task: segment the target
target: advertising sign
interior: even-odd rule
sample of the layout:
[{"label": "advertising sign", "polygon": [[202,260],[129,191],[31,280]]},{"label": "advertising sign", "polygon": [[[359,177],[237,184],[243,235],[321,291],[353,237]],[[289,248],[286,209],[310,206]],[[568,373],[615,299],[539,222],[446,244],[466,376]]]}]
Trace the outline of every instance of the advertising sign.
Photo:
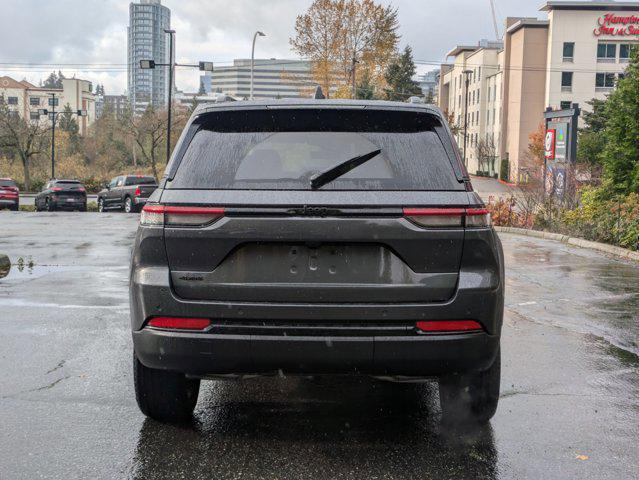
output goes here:
[{"label": "advertising sign", "polygon": [[555,156],[555,141],[556,129],[548,129],[545,136],[545,144],[544,142],[545,150],[545,158],[549,160],[554,160]]},{"label": "advertising sign", "polygon": [[635,37],[639,36],[639,16],[635,15],[620,15],[612,13],[607,13],[597,19],[597,25],[593,32],[594,35],[598,37],[604,35],[626,37]]},{"label": "advertising sign", "polygon": [[552,159],[560,161],[566,161],[567,157],[568,133],[569,125],[568,127],[568,122],[559,121],[561,122],[549,122],[548,127],[548,131],[554,131],[554,154]]}]

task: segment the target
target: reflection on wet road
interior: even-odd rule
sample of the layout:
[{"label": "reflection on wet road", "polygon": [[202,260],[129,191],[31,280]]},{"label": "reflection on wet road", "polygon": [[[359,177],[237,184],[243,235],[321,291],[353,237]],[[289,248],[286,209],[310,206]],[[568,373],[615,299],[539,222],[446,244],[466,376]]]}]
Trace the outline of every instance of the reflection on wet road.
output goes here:
[{"label": "reflection on wet road", "polygon": [[[1,214],[0,253],[8,253],[14,266],[23,257],[23,268],[0,280],[0,478],[141,478],[223,479],[228,478],[462,478],[526,478],[633,479],[639,471],[639,456],[636,441],[639,424],[639,362],[638,357],[639,267],[552,242],[509,235],[502,236],[507,261],[508,291],[503,343],[503,375],[500,407],[489,427],[459,431],[442,427],[435,385],[391,384],[364,378],[269,378],[240,382],[204,382],[193,424],[184,427],[166,426],[144,418],[137,410],[132,389],[130,339],[127,304],[127,266],[136,217],[119,214]],[[79,238],[68,234],[83,231]]]}]

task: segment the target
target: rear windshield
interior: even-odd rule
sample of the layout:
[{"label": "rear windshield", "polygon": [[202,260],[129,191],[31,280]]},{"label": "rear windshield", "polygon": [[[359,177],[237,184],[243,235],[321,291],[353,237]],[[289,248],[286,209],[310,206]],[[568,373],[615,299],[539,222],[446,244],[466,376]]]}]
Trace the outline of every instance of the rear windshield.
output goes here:
[{"label": "rear windshield", "polygon": [[57,187],[63,188],[76,189],[82,187],[81,183],[77,181],[59,181],[54,184]]},{"label": "rear windshield", "polygon": [[137,177],[139,176],[134,176],[132,177],[127,177],[126,182],[125,180],[125,185],[129,186],[130,185],[155,185],[156,181],[154,177],[143,176]]},{"label": "rear windshield", "polygon": [[12,180],[0,179],[0,187],[15,187],[16,185],[16,183]]},{"label": "rear windshield", "polygon": [[463,190],[464,186],[458,182],[450,161],[440,139],[434,129],[436,118],[426,113],[359,110],[279,110],[271,110],[222,112],[209,114],[203,119],[185,152],[173,180],[168,182],[167,188],[180,189],[236,189],[309,190],[312,177],[349,159],[380,149],[380,154],[342,176],[323,186],[321,190]]}]

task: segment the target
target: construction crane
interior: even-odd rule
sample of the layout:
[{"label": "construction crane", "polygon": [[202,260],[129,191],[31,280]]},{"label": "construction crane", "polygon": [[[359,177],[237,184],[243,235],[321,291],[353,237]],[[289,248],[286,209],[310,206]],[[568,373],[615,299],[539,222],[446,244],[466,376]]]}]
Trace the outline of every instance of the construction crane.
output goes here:
[{"label": "construction crane", "polygon": [[495,0],[490,0],[490,4],[491,8],[493,23],[495,32],[495,36],[496,40],[500,39],[499,31],[497,19],[496,12]]}]

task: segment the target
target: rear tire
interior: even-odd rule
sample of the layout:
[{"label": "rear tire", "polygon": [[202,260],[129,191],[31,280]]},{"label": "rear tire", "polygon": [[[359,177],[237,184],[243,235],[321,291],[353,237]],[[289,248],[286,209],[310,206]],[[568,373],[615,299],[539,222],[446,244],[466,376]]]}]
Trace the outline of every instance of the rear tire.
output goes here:
[{"label": "rear tire", "polygon": [[55,211],[55,208],[50,200],[47,198],[45,202],[45,210],[50,212]]},{"label": "rear tire", "polygon": [[11,206],[10,209],[12,211],[19,211],[19,204],[18,204]]},{"label": "rear tire", "polygon": [[123,209],[125,213],[135,213],[136,210],[131,198],[130,197],[126,197],[124,203]]},{"label": "rear tire", "polygon": [[98,201],[98,212],[100,213],[104,213],[104,200],[101,198],[99,198]]},{"label": "rear tire", "polygon": [[136,398],[140,410],[147,416],[159,421],[176,423],[188,421],[191,417],[197,401],[200,384],[200,379],[187,379],[184,374],[145,367],[134,354],[134,379]]},{"label": "rear tire", "polygon": [[499,399],[500,379],[500,350],[497,355],[492,365],[485,371],[461,375],[452,375],[443,377],[439,379],[440,399],[443,421],[450,424],[467,424],[471,423],[482,424],[487,422],[492,418],[496,411]]}]

